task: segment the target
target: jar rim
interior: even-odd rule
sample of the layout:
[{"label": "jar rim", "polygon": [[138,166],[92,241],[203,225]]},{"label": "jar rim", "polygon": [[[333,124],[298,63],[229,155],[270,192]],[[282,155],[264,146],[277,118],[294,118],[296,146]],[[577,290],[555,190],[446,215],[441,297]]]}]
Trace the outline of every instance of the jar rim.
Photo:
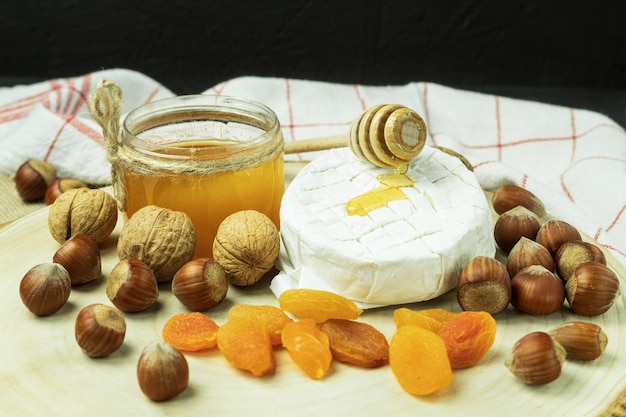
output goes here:
[{"label": "jar rim", "polygon": [[[246,140],[231,141],[218,144],[221,151],[217,156],[214,152],[210,158],[219,157],[220,154],[235,154],[263,146],[270,146],[280,131],[280,124],[274,111],[268,106],[260,102],[246,98],[223,95],[201,94],[190,94],[170,97],[149,102],[137,107],[129,112],[124,119],[122,125],[122,145],[130,148],[147,156],[163,159],[186,159],[199,156],[193,148],[175,146],[180,142],[173,138],[171,142],[167,141],[160,144],[162,149],[164,143],[175,152],[167,153],[154,151],[160,145],[139,136],[144,132],[154,128],[197,121],[211,121],[217,123],[223,123],[234,122],[260,129],[259,134]],[[282,134],[281,139],[278,145],[282,146]],[[200,140],[209,138],[196,138]]]}]

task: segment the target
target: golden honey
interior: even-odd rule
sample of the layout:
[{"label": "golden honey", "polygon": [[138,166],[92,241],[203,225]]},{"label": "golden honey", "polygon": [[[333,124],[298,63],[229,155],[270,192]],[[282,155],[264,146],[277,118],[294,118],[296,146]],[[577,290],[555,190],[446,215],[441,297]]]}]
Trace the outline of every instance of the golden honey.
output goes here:
[{"label": "golden honey", "polygon": [[346,205],[346,211],[348,215],[357,215],[362,216],[366,215],[371,211],[386,206],[389,202],[408,198],[401,188],[406,187],[412,187],[414,184],[413,180],[405,174],[397,173],[391,174],[384,174],[377,176],[377,180],[380,182],[381,186],[377,187],[349,200]]},{"label": "golden honey", "polygon": [[154,205],[188,213],[195,227],[197,235],[195,257],[211,257],[213,242],[218,227],[224,218],[237,211],[251,209],[265,213],[279,228],[279,210],[284,187],[283,139],[277,118],[271,110],[260,103],[227,97],[197,96],[183,96],[147,104],[130,113],[125,120],[119,152],[120,157],[112,178],[119,184],[118,195],[127,217],[146,205]]}]

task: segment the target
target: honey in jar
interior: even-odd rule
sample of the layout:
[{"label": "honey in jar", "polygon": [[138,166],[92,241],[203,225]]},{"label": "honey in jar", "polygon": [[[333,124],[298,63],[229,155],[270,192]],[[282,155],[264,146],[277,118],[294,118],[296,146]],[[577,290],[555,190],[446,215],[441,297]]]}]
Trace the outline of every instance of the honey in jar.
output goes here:
[{"label": "honey in jar", "polygon": [[283,139],[276,115],[267,106],[253,101],[222,96],[195,95],[176,97],[149,103],[130,112],[124,121],[117,152],[118,159],[113,171],[113,180],[127,218],[145,205],[154,205],[188,213],[195,227],[197,235],[195,257],[211,257],[213,242],[218,227],[224,218],[237,211],[251,209],[265,213],[279,228],[279,209],[284,187]]}]

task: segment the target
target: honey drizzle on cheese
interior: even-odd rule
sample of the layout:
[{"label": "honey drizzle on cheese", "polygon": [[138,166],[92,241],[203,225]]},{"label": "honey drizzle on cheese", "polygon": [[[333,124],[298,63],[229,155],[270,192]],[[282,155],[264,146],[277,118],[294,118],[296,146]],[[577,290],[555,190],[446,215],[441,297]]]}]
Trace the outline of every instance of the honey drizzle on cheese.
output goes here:
[{"label": "honey drizzle on cheese", "polygon": [[355,215],[364,216],[373,210],[386,206],[389,202],[406,199],[408,198],[402,190],[403,187],[413,187],[414,182],[410,177],[406,175],[406,170],[398,169],[394,174],[382,174],[377,176],[377,180],[382,185],[349,200],[346,205],[346,211],[348,215]]}]

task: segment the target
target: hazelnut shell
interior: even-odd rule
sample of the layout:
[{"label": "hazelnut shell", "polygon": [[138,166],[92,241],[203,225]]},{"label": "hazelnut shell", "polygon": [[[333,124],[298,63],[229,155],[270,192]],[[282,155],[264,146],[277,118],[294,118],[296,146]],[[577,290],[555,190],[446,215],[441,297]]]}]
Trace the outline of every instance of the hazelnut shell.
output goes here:
[{"label": "hazelnut shell", "polygon": [[582,241],[569,241],[560,246],[555,255],[556,271],[559,276],[563,281],[567,281],[573,274],[577,266],[585,262],[594,261],[606,265],[606,260],[601,250],[593,244]]},{"label": "hazelnut shell", "polygon": [[53,256],[53,261],[62,265],[66,268],[69,274],[72,285],[84,284],[102,277],[101,258],[99,248],[95,241],[85,234],[78,234],[73,236],[68,240],[57,250]]},{"label": "hazelnut shell", "polygon": [[20,297],[25,306],[34,314],[41,316],[46,316],[57,312],[67,301],[71,292],[71,287],[70,276],[68,272],[62,265],[55,263],[44,263],[35,266],[28,271],[21,280],[19,288]]},{"label": "hazelnut shell", "polygon": [[145,346],[141,353],[137,365],[137,377],[139,386],[142,392],[150,399],[154,401],[164,401],[173,398],[182,392],[187,388],[189,380],[189,367],[184,355],[170,344],[157,340]]},{"label": "hazelnut shell", "polygon": [[106,293],[111,302],[118,308],[125,312],[137,312],[145,310],[154,304],[158,297],[158,285],[153,271],[144,263],[135,259],[125,259],[119,261],[113,268],[110,273],[107,282]]},{"label": "hazelnut shell", "polygon": [[208,258],[199,258],[184,264],[174,276],[172,282],[172,291],[175,297],[184,305],[191,310],[200,311],[208,310],[221,302],[226,296],[228,289],[228,281],[222,267],[215,261]]},{"label": "hazelnut shell", "polygon": [[124,317],[115,309],[106,305],[97,303],[86,306],[82,309],[77,316],[75,322],[75,338],[77,343],[85,355],[92,357],[104,357],[118,350],[123,343],[126,331],[126,323]]},{"label": "hazelnut shell", "polygon": [[614,272],[610,270],[607,266],[597,262],[586,262],[577,266],[575,271],[565,285],[566,295],[571,310],[580,315],[587,316],[594,316],[602,314],[609,310],[613,304],[619,292],[619,280]]},{"label": "hazelnut shell", "polygon": [[532,385],[543,385],[554,381],[560,376],[566,356],[566,350],[546,332],[532,332],[519,339],[514,345],[510,354],[505,361],[505,364],[510,371],[524,383]]},{"label": "hazelnut shell", "polygon": [[531,265],[518,272],[511,280],[512,293],[511,304],[517,309],[533,315],[549,315],[559,310],[562,306],[565,300],[565,291],[564,286],[560,279],[553,273],[542,266],[538,265]]},{"label": "hazelnut shell", "polygon": [[550,253],[546,248],[534,241],[523,236],[510,251],[507,258],[506,267],[510,277],[515,276],[520,270],[532,265],[541,265],[550,271],[554,271],[555,265],[553,258]]},{"label": "hazelnut shell", "polygon": [[17,191],[21,198],[27,201],[36,201],[44,198],[48,185],[52,183],[56,178],[56,169],[50,164],[41,160],[31,159],[21,165],[16,172],[14,179]]},{"label": "hazelnut shell", "polygon": [[491,202],[495,212],[501,214],[517,206],[522,206],[533,212],[539,217],[543,217],[546,213],[544,205],[538,197],[526,189],[515,185],[508,184],[500,187],[492,194]]},{"label": "hazelnut shell", "polygon": [[494,238],[496,243],[503,251],[508,253],[522,237],[534,239],[541,226],[539,219],[534,213],[522,206],[519,206],[507,211],[499,216],[494,226]]},{"label": "hazelnut shell", "polygon": [[559,248],[566,242],[582,240],[580,233],[574,226],[564,221],[556,219],[550,219],[543,224],[539,230],[534,240],[547,248],[552,255],[554,257]]},{"label": "hazelnut shell", "polygon": [[564,347],[567,353],[567,359],[581,360],[586,361],[597,359],[604,351],[608,343],[608,338],[606,334],[598,324],[585,321],[572,321],[561,324],[548,332],[558,342]]},{"label": "hazelnut shell", "polygon": [[87,184],[82,181],[76,179],[66,178],[57,178],[51,183],[47,186],[44,198],[46,204],[49,205],[53,203],[62,193],[71,189],[80,188],[87,188]]},{"label": "hazelnut shell", "polygon": [[510,279],[505,267],[500,262],[494,258],[483,256],[479,256],[474,258],[463,267],[457,280],[457,300],[462,309],[468,311],[485,311],[495,315],[505,310],[509,304],[511,296],[511,286]]}]

